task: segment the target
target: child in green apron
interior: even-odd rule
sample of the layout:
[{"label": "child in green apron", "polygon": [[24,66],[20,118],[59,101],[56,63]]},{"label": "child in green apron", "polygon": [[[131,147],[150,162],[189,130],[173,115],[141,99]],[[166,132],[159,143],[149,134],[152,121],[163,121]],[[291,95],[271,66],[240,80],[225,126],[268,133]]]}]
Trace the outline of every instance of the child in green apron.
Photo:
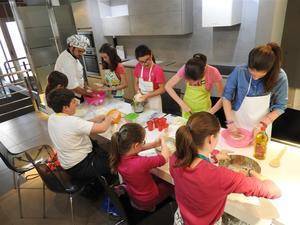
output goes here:
[{"label": "child in green apron", "polygon": [[127,83],[126,72],[124,67],[121,63],[121,60],[117,53],[116,49],[109,44],[107,43],[106,43],[101,46],[100,51],[99,51],[102,63],[102,67],[104,72],[104,78],[106,87],[99,89],[101,90],[111,92],[112,96],[115,98],[123,98],[124,93],[124,89],[127,87]]},{"label": "child in green apron", "polygon": [[[178,71],[176,75],[171,78],[167,83],[165,87],[166,90],[173,99],[179,104],[182,109],[182,116],[187,119],[193,113],[198,112],[205,111],[209,112],[213,114],[219,110],[222,106],[222,102],[221,99],[212,107],[210,96],[214,85],[216,85],[218,95],[221,96],[223,92],[222,76],[216,68],[211,66],[206,63],[207,60],[205,55],[201,54],[195,54],[193,58],[189,59],[185,65]],[[186,82],[186,88],[185,93],[183,99],[180,98],[173,89],[174,86],[184,78]]]}]

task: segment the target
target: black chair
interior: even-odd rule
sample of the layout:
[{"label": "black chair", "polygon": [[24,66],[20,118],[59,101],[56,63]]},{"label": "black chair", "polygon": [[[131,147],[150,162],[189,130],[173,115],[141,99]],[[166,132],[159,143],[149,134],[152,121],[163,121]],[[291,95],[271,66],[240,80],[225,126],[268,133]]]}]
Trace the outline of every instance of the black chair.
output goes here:
[{"label": "black chair", "polygon": [[[27,158],[32,164],[37,171],[39,175],[48,189],[56,193],[64,193],[69,195],[69,197],[71,213],[72,224],[74,224],[73,198],[73,194],[74,195],[80,192],[85,186],[91,182],[91,180],[76,180],[72,179],[62,167],[58,167],[54,170],[52,170],[48,167],[46,163],[42,162],[37,162],[33,160],[29,154],[25,153]],[[45,197],[44,200],[43,205],[45,205]]]},{"label": "black chair", "polygon": [[[34,168],[31,162],[28,161],[26,156],[25,155],[26,153],[31,156],[31,157],[34,162],[38,162],[45,161],[53,154],[53,150],[51,146],[47,145],[43,145],[28,149],[20,153],[15,154],[10,152],[3,144],[4,143],[0,142],[0,156],[3,161],[8,168],[13,171],[13,179],[15,187],[16,188],[18,192],[18,196],[19,206],[20,217],[23,218],[22,201],[21,195],[20,180],[21,176]],[[35,189],[33,188],[25,188],[28,189]],[[16,174],[18,175],[16,180]],[[27,181],[27,179],[29,177],[25,177]]]},{"label": "black chair", "polygon": [[126,192],[125,190],[123,194],[119,196],[115,191],[114,186],[109,185],[104,177],[99,177],[100,182],[102,185],[104,189],[105,193],[109,198],[112,203],[116,208],[120,214],[119,216],[120,216],[119,220],[115,223],[115,225],[124,224],[134,225],[138,224],[148,218],[152,216],[164,207],[168,205],[170,208],[170,213],[169,217],[171,220],[172,225],[173,223],[173,217],[175,210],[176,207],[172,207],[175,202],[172,198],[169,198],[164,201],[157,206],[155,212],[152,212],[142,211],[135,208],[131,205],[129,197]]},{"label": "black chair", "polygon": [[[171,114],[179,116],[181,116],[181,109],[180,107],[174,99],[166,92],[161,95],[162,101],[162,111],[167,114]],[[175,87],[174,91],[178,94],[177,95],[181,97],[182,94],[180,89],[176,89]]]}]

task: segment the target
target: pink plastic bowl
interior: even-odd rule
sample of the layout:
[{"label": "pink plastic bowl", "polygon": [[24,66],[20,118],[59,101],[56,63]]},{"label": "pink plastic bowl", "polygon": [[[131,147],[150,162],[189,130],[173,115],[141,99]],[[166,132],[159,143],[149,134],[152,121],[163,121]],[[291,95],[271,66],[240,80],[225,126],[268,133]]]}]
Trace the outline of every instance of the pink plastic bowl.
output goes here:
[{"label": "pink plastic bowl", "polygon": [[239,148],[245,147],[247,146],[252,142],[253,136],[252,132],[249,131],[245,129],[241,128],[239,128],[239,133],[240,133],[245,136],[241,139],[237,139],[233,138],[231,134],[228,129],[223,130],[221,133],[222,136],[226,142],[226,143],[232,147]]},{"label": "pink plastic bowl", "polygon": [[103,103],[105,98],[105,92],[101,91],[97,92],[93,92],[92,95],[94,97],[84,97],[87,103],[87,104],[92,105],[99,105]]}]

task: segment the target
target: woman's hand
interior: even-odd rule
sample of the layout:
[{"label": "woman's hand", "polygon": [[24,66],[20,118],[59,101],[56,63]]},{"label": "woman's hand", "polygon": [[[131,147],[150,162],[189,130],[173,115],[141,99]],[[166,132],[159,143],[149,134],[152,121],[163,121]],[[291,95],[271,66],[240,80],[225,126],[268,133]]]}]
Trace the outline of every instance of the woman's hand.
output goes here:
[{"label": "woman's hand", "polygon": [[227,127],[229,131],[233,136],[237,136],[239,132],[238,128],[233,121],[232,123],[228,124],[227,123]]},{"label": "woman's hand", "polygon": [[148,98],[148,95],[146,94],[142,95],[141,95],[139,99],[141,102],[145,102]]},{"label": "woman's hand", "polygon": [[183,102],[183,104],[182,102],[180,106],[183,112],[187,112],[191,113],[191,111],[192,111],[190,107],[188,106]]},{"label": "woman's hand", "polygon": [[217,155],[216,153],[215,158],[218,160],[216,161],[225,160],[230,160],[230,157],[228,153],[229,153],[229,151],[223,150],[224,151],[220,151]]}]

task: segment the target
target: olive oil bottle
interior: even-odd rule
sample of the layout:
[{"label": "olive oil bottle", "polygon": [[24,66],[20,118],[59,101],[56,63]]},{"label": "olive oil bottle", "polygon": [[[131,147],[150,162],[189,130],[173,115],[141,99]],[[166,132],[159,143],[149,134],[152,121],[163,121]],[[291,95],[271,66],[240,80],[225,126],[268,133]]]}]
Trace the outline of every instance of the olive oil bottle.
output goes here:
[{"label": "olive oil bottle", "polygon": [[265,130],[266,130],[266,127],[264,125],[261,129],[261,131],[257,134],[255,138],[254,151],[254,156],[256,159],[263,160],[265,159],[266,155],[268,140],[269,139],[267,134]]}]

